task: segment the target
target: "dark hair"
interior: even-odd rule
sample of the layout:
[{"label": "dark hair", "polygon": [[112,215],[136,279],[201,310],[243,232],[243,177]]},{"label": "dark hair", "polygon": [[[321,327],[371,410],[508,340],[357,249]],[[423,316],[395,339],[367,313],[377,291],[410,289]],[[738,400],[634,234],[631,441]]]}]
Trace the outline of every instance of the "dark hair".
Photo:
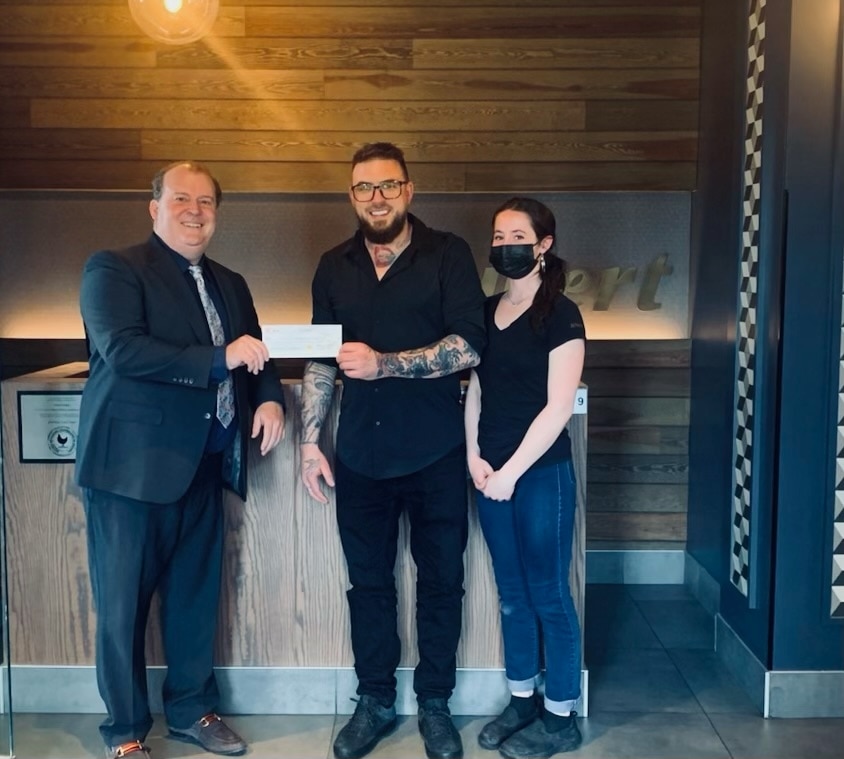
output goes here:
[{"label": "dark hair", "polygon": [[552,310],[556,297],[564,290],[566,282],[566,262],[556,254],[556,222],[553,212],[541,202],[531,198],[513,197],[501,205],[493,214],[493,227],[499,213],[510,210],[523,213],[528,217],[539,242],[550,235],[553,239],[551,247],[543,255],[545,265],[540,267],[540,286],[534,297],[531,307],[531,326],[536,331],[540,330]]},{"label": "dark hair", "polygon": [[409,176],[404,155],[402,150],[393,144],[388,142],[376,142],[363,145],[354,155],[352,159],[352,168],[367,161],[380,159],[385,160],[393,160],[399,164],[403,173],[403,179],[408,180]]},{"label": "dark hair", "polygon": [[209,178],[213,183],[215,194],[215,205],[218,206],[222,203],[222,190],[218,181],[211,172],[204,164],[193,161],[187,161],[183,160],[174,162],[165,166],[158,171],[153,178],[152,183],[152,193],[153,199],[160,200],[163,191],[164,179],[166,174],[171,170],[181,166],[187,167],[190,171],[203,174]]}]

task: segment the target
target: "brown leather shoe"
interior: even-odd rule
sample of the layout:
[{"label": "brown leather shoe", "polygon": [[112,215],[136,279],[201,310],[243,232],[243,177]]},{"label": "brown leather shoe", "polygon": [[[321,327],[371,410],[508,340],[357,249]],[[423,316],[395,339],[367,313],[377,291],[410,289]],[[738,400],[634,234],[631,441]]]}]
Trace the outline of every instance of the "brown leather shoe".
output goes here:
[{"label": "brown leather shoe", "polygon": [[130,756],[134,759],[150,759],[150,754],[149,749],[139,741],[135,740],[114,746],[107,746],[105,751],[107,759],[119,759]]},{"label": "brown leather shoe", "polygon": [[181,729],[170,726],[169,730],[172,738],[196,744],[200,746],[209,752],[224,755],[239,755],[245,753],[247,746],[246,742],[236,733],[215,713],[209,713],[195,722],[188,728]]}]

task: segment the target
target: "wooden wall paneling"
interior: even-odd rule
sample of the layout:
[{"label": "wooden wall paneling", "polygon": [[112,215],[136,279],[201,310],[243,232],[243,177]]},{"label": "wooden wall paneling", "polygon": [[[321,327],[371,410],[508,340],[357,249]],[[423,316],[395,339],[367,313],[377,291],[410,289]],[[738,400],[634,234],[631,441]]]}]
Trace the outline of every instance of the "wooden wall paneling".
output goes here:
[{"label": "wooden wall paneling", "polygon": [[604,426],[590,425],[590,454],[653,454],[657,455],[666,454],[688,455],[688,426]]},{"label": "wooden wall paneling", "polygon": [[311,70],[251,70],[247,77],[241,72],[218,69],[191,70],[189,77],[182,70],[108,68],[94,69],[67,67],[44,68],[30,67],[0,68],[0,96],[24,96],[32,98],[125,99],[197,99],[210,97],[214,99],[235,99],[318,100],[324,97],[324,72]]},{"label": "wooden wall paneling", "polygon": [[629,541],[632,533],[637,541],[685,541],[687,513],[644,513],[628,514],[624,513],[596,514],[592,513],[588,515],[589,535],[591,540],[614,541]]},{"label": "wooden wall paneling", "polygon": [[[424,163],[529,162],[538,155],[557,162],[657,161],[678,155],[692,161],[697,144],[694,135],[683,132],[635,135],[624,133],[526,132],[508,135],[497,132],[462,132],[458,135],[427,134],[423,138],[407,140],[403,133],[384,131],[380,138],[403,143],[405,155],[414,172],[418,165]],[[201,160],[342,162],[360,145],[358,132],[322,132],[306,130],[268,131],[206,131],[193,135],[173,130],[144,130],[142,136],[142,158],[165,160],[189,146],[189,155]]]},{"label": "wooden wall paneling", "polygon": [[22,66],[61,70],[70,67],[85,67],[97,69],[101,67],[138,69],[156,66],[156,44],[149,38],[86,37],[74,35],[72,40],[39,35],[7,37],[4,30],[0,30],[0,66]]},{"label": "wooden wall paneling", "polygon": [[[0,189],[37,189],[49,186],[60,189],[120,190],[149,190],[151,179],[162,164],[162,160],[132,161],[110,160],[106,162],[91,160],[3,160],[0,175]],[[349,181],[349,161],[341,163],[236,162],[232,161],[214,163],[214,171],[226,192],[271,192],[282,186],[293,192],[345,192]],[[422,164],[413,168],[413,176],[418,188],[431,192],[460,192],[466,190],[464,164]],[[171,156],[174,161],[189,155],[189,148]]]},{"label": "wooden wall paneling", "polygon": [[699,55],[699,44],[696,36],[692,33],[689,37],[669,38],[585,38],[539,37],[528,39],[414,39],[413,44],[413,57],[414,69],[499,69],[503,70],[528,69],[535,72],[545,69],[562,71],[570,69],[682,69],[697,70]]},{"label": "wooden wall paneling", "polygon": [[606,397],[592,396],[590,400],[589,409],[590,425],[593,429],[601,426],[624,425],[628,427],[635,427],[645,425],[666,425],[689,426],[689,398],[631,397]]},{"label": "wooden wall paneling", "polygon": [[30,124],[30,102],[28,98],[18,97],[0,97],[0,124],[8,128],[29,128]]},{"label": "wooden wall paneling", "polygon": [[244,39],[208,40],[185,46],[160,46],[156,55],[158,66],[165,68],[233,68],[241,70],[260,70],[337,69],[350,70],[379,68],[384,69],[409,69],[412,64],[412,46],[409,40],[359,38],[342,40],[319,38],[289,38],[253,36]]},{"label": "wooden wall paneling", "polygon": [[619,488],[617,483],[589,482],[587,508],[588,512],[610,513],[619,512],[657,512],[661,513],[686,512],[688,500],[688,490],[686,484],[648,483],[626,488]]},{"label": "wooden wall paneling", "polygon": [[643,367],[630,368],[624,367],[598,368],[587,367],[584,373],[584,381],[590,386],[590,393],[601,396],[606,395],[615,396],[622,395],[652,397],[689,397],[689,370],[685,368],[663,368],[658,371]]},{"label": "wooden wall paneling", "polygon": [[481,76],[474,70],[348,71],[325,71],[325,99],[362,100],[388,99],[396,101],[413,100],[487,100],[512,98],[512,93],[519,93],[519,100],[548,100],[631,99],[695,99],[698,91],[698,82],[695,70],[677,69],[665,70],[655,69],[593,70],[574,69],[549,71],[521,70],[488,70]]},{"label": "wooden wall paneling", "polygon": [[[3,188],[132,189],[149,184],[138,177],[151,162],[202,156],[228,176],[240,172],[227,187],[236,191],[337,191],[325,181],[335,170],[315,167],[322,161],[347,163],[354,146],[388,135],[408,149],[413,161],[444,165],[452,173],[426,189],[459,191],[668,190],[694,189],[700,9],[697,0],[541,1],[523,9],[503,0],[460,0],[450,3],[326,0],[299,2],[225,0],[216,28],[204,40],[184,47],[153,43],[136,28],[124,0],[64,0],[45,4],[3,0],[5,26],[0,37],[0,96],[5,128],[32,130],[32,136],[18,134],[0,159]],[[131,130],[143,130],[139,150],[126,142]],[[313,141],[336,149],[306,152]],[[325,158],[325,152],[335,155],[349,143],[349,155]],[[243,166],[247,161],[273,164],[267,167]],[[312,165],[303,179],[298,163]],[[239,131],[235,140],[215,132]],[[47,130],[80,130],[79,136]]]},{"label": "wooden wall paneling", "polygon": [[294,8],[259,6],[245,8],[245,34],[284,37],[310,36],[345,39],[351,37],[384,36],[404,38],[490,38],[508,39],[537,36],[537,29],[543,29],[543,36],[568,37],[680,37],[697,36],[699,29],[699,10],[695,7],[654,8],[641,6],[631,10],[603,7],[548,8],[511,5],[507,7],[470,7],[454,3],[447,5],[428,5],[421,14],[419,8],[393,6],[388,13],[377,7],[318,7]]},{"label": "wooden wall paneling", "polygon": [[471,192],[497,191],[506,192],[533,192],[579,190],[610,191],[694,190],[696,182],[697,162],[653,162],[551,163],[537,162],[529,164],[467,164],[466,169],[465,188]]},{"label": "wooden wall paneling", "polygon": [[42,129],[36,130],[26,129],[0,129],[0,159],[38,159],[42,160],[59,159],[70,153],[93,158],[99,162],[107,159],[134,160],[141,157],[140,131],[130,129],[105,131],[92,129]]},{"label": "wooden wall paneling", "polygon": [[526,123],[536,130],[568,129],[573,119],[582,118],[582,105],[563,102],[503,101],[442,102],[438,101],[346,101],[217,100],[187,99],[179,102],[178,108],[168,99],[38,98],[32,100],[32,124],[39,128],[79,128],[124,129],[128,128],[202,130],[272,130],[279,129],[304,130],[318,125],[325,131],[345,131],[353,123],[365,142],[368,135],[392,131],[408,132],[410,136],[427,132],[472,131],[481,123],[490,131],[521,131]]},{"label": "wooden wall paneling", "polygon": [[[363,4],[370,7],[395,6],[395,0],[221,0],[221,5],[283,7],[304,7],[332,5],[337,7],[348,6],[357,7]],[[580,7],[587,6],[614,8],[636,7],[643,5],[642,0],[532,0],[531,7]],[[697,7],[700,0],[647,0],[647,5],[654,7]],[[461,4],[468,7],[478,6],[489,7],[508,7],[512,5],[512,0],[461,0]],[[448,5],[447,0],[402,0],[402,6],[428,8],[434,5]],[[99,5],[113,3],[117,0],[84,0]],[[50,0],[62,4],[78,4],[79,0]],[[17,2],[19,0],[0,0],[0,4]]]},{"label": "wooden wall paneling", "polygon": [[688,456],[674,454],[654,455],[590,454],[588,464],[588,482],[596,482],[626,484],[653,483],[676,484],[686,483],[688,476]]},{"label": "wooden wall paneling", "polygon": [[653,130],[657,132],[664,130],[696,130],[698,119],[698,103],[696,99],[691,100],[651,101],[621,100],[615,101],[588,100],[585,104],[585,123],[584,128],[588,131],[601,131],[624,130],[635,132]]},{"label": "wooden wall paneling", "polygon": [[689,340],[643,340],[639,341],[593,341],[588,344],[585,376],[590,386],[587,536],[591,540],[622,542],[685,541],[687,503],[689,398],[688,380]]},{"label": "wooden wall paneling", "polygon": [[[594,340],[589,342],[585,365],[588,369],[612,367],[632,368],[636,367],[671,368],[685,368],[689,366],[690,340],[680,338],[674,339],[625,340]],[[590,390],[590,397],[595,395],[594,390]]]},{"label": "wooden wall paneling", "polygon": [[[81,1],[67,6],[50,3],[31,3],[21,2],[8,5],[3,14],[3,36],[84,36],[103,37],[138,36],[139,31],[125,2],[111,3],[107,6]],[[243,36],[245,27],[244,8],[236,6],[222,6],[211,34],[221,37],[234,36]]]}]

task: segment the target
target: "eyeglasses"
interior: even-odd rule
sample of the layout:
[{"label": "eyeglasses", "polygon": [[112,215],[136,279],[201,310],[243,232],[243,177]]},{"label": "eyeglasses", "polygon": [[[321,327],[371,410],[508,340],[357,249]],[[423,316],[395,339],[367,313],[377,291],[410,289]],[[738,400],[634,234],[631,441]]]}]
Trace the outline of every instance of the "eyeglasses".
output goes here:
[{"label": "eyeglasses", "polygon": [[381,194],[385,200],[397,199],[401,194],[403,186],[409,183],[409,181],[393,180],[387,180],[378,184],[374,184],[366,182],[361,182],[356,184],[351,187],[354,199],[359,202],[367,202],[373,199],[377,189]]}]

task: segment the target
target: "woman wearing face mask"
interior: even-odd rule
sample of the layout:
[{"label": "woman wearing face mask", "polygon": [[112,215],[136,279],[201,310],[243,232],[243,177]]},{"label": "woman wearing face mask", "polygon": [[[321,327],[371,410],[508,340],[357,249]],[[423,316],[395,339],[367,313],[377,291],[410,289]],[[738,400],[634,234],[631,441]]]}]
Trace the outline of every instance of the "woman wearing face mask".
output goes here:
[{"label": "woman wearing face mask", "polygon": [[[584,361],[585,331],[578,307],[562,293],[565,283],[565,263],[554,254],[556,222],[552,213],[544,204],[529,198],[512,198],[494,213],[490,264],[507,279],[507,290],[486,301],[488,344],[479,367],[471,375],[465,410],[468,468],[476,489],[480,523],[490,551],[500,599],[507,681],[512,697],[504,712],[483,728],[477,741],[485,749],[497,749],[507,758],[544,757],[574,749],[582,742],[572,708],[580,694],[581,660],[580,629],[568,583],[575,505],[575,484],[570,441],[565,425],[571,415]],[[540,642],[544,645],[545,675],[544,702],[534,691],[540,671]]]}]

